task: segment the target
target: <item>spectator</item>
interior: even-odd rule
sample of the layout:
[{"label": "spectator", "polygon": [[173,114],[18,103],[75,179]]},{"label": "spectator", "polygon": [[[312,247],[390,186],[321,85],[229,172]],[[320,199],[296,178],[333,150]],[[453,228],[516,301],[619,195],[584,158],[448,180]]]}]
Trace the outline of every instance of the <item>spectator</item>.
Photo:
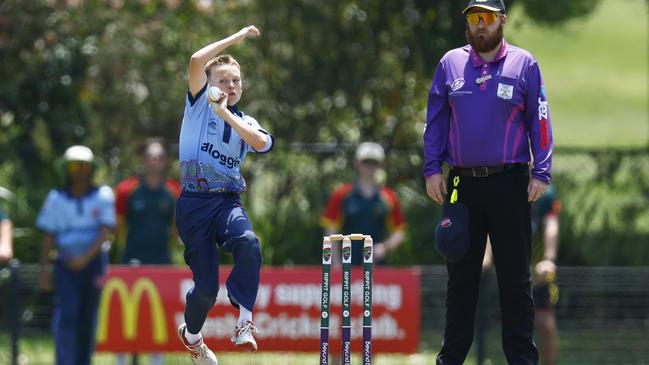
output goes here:
[{"label": "spectator", "polygon": [[[405,239],[405,222],[396,193],[389,188],[379,184],[377,171],[382,167],[385,157],[384,149],[379,144],[372,142],[365,142],[358,146],[355,155],[354,166],[357,173],[357,180],[352,183],[346,183],[332,192],[321,218],[321,223],[325,230],[326,235],[337,233],[347,234],[360,233],[371,235],[374,241],[374,259],[377,264],[385,264],[388,255],[399,247]],[[362,264],[362,241],[352,241],[352,265],[358,265]],[[334,258],[333,262],[339,264],[339,250],[333,249]]]},{"label": "spectator", "polygon": [[[116,188],[116,210],[118,226],[118,241],[124,248],[121,262],[125,264],[138,265],[171,265],[170,242],[177,241],[174,222],[173,224],[175,203],[180,191],[180,185],[178,181],[168,177],[167,153],[161,139],[150,139],[145,145],[142,152],[142,171],[140,175],[128,178],[119,183]],[[162,365],[162,354],[156,353],[151,355],[151,365]],[[117,364],[123,365],[127,362],[124,354],[117,354]]]},{"label": "spectator", "polygon": [[55,346],[55,364],[60,365],[89,365],[94,351],[96,319],[101,289],[101,280],[106,271],[108,243],[109,236],[116,223],[113,190],[107,186],[96,187],[91,184],[95,166],[93,153],[88,147],[76,145],[68,148],[63,155],[61,166],[61,174],[64,179],[64,187],[50,190],[37,219],[37,225],[43,232],[41,256],[40,287],[46,290],[52,289],[49,274],[49,260],[53,259],[54,289],[54,302],[53,331]]}]

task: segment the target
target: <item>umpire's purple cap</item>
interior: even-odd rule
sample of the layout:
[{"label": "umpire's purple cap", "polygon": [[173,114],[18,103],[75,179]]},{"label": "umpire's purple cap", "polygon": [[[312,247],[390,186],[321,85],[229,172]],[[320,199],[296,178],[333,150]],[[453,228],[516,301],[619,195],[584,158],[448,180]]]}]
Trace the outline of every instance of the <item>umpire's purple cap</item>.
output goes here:
[{"label": "umpire's purple cap", "polygon": [[469,216],[467,208],[461,203],[457,202],[452,204],[447,201],[442,208],[442,212],[440,221],[436,227],[435,232],[435,241],[436,249],[447,261],[452,263],[460,260],[468,250],[470,245],[469,220]]}]

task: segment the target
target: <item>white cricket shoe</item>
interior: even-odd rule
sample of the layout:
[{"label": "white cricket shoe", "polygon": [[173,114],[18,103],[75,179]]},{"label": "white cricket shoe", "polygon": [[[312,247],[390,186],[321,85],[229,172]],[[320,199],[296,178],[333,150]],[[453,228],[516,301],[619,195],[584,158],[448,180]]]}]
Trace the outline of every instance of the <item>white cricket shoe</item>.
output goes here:
[{"label": "white cricket shoe", "polygon": [[186,324],[184,323],[179,326],[178,330],[178,334],[179,338],[183,344],[190,354],[193,364],[198,365],[218,365],[218,361],[215,355],[204,343],[202,338],[194,345],[189,344],[184,335],[186,331]]},{"label": "white cricket shoe", "polygon": [[235,346],[251,352],[257,351],[258,347],[255,339],[253,336],[254,333],[258,333],[259,331],[254,325],[252,321],[247,321],[236,327],[235,334],[231,339]]}]

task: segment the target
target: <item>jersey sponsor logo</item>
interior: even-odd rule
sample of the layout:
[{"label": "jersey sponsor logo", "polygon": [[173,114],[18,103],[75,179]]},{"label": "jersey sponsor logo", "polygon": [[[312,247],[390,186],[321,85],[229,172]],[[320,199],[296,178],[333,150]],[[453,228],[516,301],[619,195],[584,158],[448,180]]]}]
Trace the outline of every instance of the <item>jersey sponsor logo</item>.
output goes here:
[{"label": "jersey sponsor logo", "polygon": [[447,228],[451,226],[452,226],[452,222],[450,218],[446,217],[440,222],[440,227],[443,228]]},{"label": "jersey sponsor logo", "polygon": [[208,128],[207,133],[210,135],[215,135],[218,133],[217,129],[217,125],[215,122],[211,122],[208,124]]},{"label": "jersey sponsor logo", "polygon": [[539,120],[547,120],[548,118],[548,105],[547,101],[542,100],[542,97],[539,97],[538,100],[539,107],[538,105]]},{"label": "jersey sponsor logo", "polygon": [[500,83],[498,85],[497,96],[505,100],[509,100],[512,99],[513,95],[514,88],[513,85],[509,85]]},{"label": "jersey sponsor logo", "polygon": [[201,145],[201,151],[206,152],[213,158],[218,161],[222,165],[228,168],[238,167],[240,164],[240,160],[235,158],[229,157],[224,154],[216,149],[213,144],[206,142]]},{"label": "jersey sponsor logo", "polygon": [[452,91],[456,91],[462,88],[465,83],[465,82],[464,78],[457,78],[459,79],[455,79],[451,85],[451,89]]},{"label": "jersey sponsor logo", "polygon": [[549,146],[549,137],[548,124],[546,119],[543,119],[539,121],[540,125],[540,147],[545,150],[547,150]]},{"label": "jersey sponsor logo", "polygon": [[476,78],[475,81],[478,85],[480,85],[486,82],[491,79],[492,79],[492,75],[491,74]]}]

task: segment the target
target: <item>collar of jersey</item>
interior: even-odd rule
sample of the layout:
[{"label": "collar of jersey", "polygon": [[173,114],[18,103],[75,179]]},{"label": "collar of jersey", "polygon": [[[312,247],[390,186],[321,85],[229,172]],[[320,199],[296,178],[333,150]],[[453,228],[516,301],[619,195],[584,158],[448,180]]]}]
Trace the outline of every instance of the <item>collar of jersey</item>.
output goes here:
[{"label": "collar of jersey", "polygon": [[508,52],[508,43],[503,39],[501,43],[501,46],[493,61],[487,62],[470,46],[470,57],[472,61],[472,65],[475,67],[480,67],[488,63],[494,63],[498,62],[502,59],[505,58]]},{"label": "collar of jersey", "polygon": [[236,115],[240,117],[242,117],[242,113],[240,112],[239,111],[237,105],[235,104],[236,105],[229,106],[227,107],[229,111]]}]

